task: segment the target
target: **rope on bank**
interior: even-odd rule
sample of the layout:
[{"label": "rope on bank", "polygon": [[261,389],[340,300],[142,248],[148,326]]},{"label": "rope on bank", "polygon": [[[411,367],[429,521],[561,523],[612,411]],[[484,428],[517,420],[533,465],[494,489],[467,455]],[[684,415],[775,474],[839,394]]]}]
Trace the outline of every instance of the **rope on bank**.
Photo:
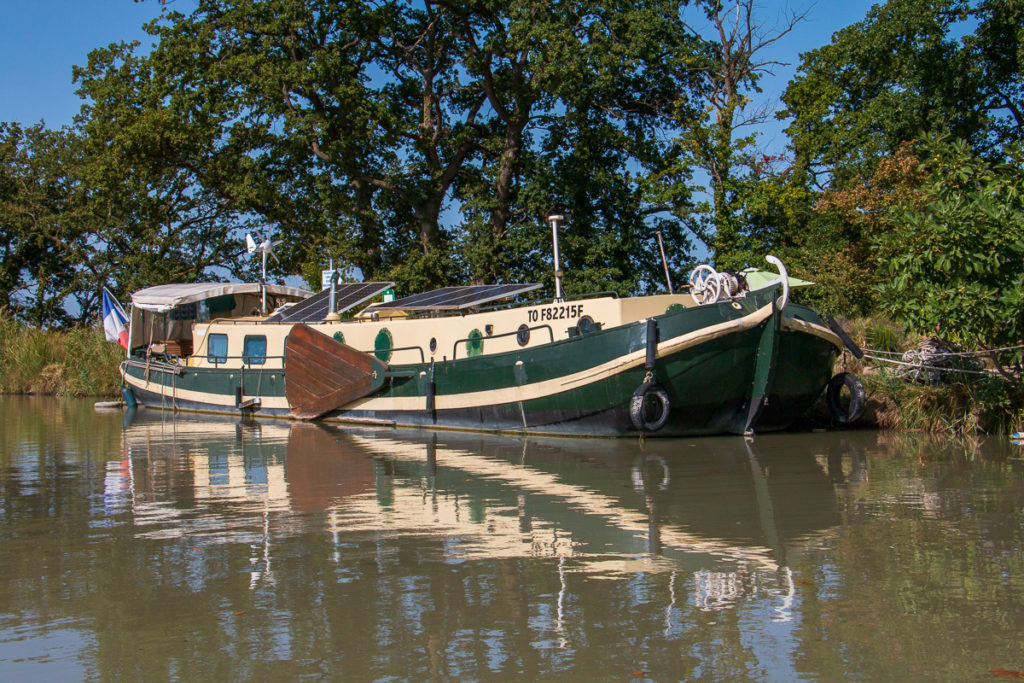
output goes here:
[{"label": "rope on bank", "polygon": [[[944,357],[980,357],[990,355],[990,354],[1024,349],[1024,344],[1020,345],[983,350],[973,351],[936,351],[932,353],[933,356]],[[864,351],[874,354],[902,357],[906,352],[894,352],[864,348]]]},{"label": "rope on bank", "polygon": [[931,335],[920,341],[915,347],[904,352],[894,352],[868,348],[864,349],[864,357],[876,362],[897,366],[897,376],[913,381],[940,384],[947,373],[958,373],[966,375],[999,376],[1009,378],[1002,368],[986,368],[984,362],[985,357],[995,360],[996,354],[1024,349],[1024,344],[977,351],[964,350],[956,344]]},{"label": "rope on bank", "polygon": [[[882,357],[875,354],[879,352],[871,349],[865,349],[864,357],[870,359],[882,362],[924,370],[933,370],[943,372],[951,372],[986,375],[993,374],[993,371],[955,368],[946,367],[931,365],[927,365]],[[892,353],[890,352],[881,352],[882,353]]]}]

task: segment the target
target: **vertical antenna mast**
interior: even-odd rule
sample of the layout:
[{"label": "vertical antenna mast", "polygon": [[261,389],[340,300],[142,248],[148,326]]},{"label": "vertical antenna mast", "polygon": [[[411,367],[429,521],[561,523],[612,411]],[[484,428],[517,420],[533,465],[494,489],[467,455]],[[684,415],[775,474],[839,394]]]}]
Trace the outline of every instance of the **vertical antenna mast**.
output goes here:
[{"label": "vertical antenna mast", "polygon": [[657,239],[668,288],[668,293],[675,293],[671,279],[668,265],[664,246],[662,233],[660,230],[656,232]]},{"label": "vertical antenna mast", "polygon": [[265,316],[267,314],[266,297],[266,272],[267,250],[261,250],[262,252],[261,286],[261,314]]},{"label": "vertical antenna mast", "polygon": [[246,233],[246,242],[247,252],[250,254],[258,250],[261,252],[261,313],[265,316],[267,312],[266,301],[266,272],[267,254],[271,255],[276,261],[280,261],[273,252],[274,247],[281,243],[278,241],[272,241],[268,236],[262,243],[257,244],[250,234]]}]

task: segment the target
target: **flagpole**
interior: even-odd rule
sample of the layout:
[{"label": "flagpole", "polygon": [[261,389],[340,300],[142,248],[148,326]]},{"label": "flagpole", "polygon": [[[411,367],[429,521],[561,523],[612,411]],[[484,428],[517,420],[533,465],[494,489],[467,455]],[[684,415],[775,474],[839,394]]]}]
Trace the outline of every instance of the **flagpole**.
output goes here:
[{"label": "flagpole", "polygon": [[[126,316],[128,319],[128,342],[126,350],[126,359],[130,359],[132,337],[133,331],[133,310],[131,314]],[[122,375],[122,382],[123,380],[123,373]]]},{"label": "flagpole", "polygon": [[[130,355],[131,337],[131,320],[118,301],[105,285],[101,289],[101,318],[105,336],[108,341],[122,343],[121,335],[127,335],[127,338],[122,341],[126,351],[126,358]],[[112,320],[111,325],[108,329],[108,317]],[[128,330],[125,329],[125,323],[128,323]]]}]

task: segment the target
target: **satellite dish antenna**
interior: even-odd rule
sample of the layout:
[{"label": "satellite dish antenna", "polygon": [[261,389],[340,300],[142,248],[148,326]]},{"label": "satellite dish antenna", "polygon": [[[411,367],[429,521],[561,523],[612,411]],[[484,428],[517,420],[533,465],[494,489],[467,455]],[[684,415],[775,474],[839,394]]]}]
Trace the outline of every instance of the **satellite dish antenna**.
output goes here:
[{"label": "satellite dish antenna", "polygon": [[272,241],[269,236],[260,243],[258,245],[250,233],[246,233],[246,243],[247,253],[250,255],[257,251],[261,252],[261,259],[262,263],[261,272],[261,289],[262,293],[261,304],[261,309],[264,316],[267,313],[266,304],[266,266],[268,253],[276,261],[280,262],[273,250],[281,241]]}]

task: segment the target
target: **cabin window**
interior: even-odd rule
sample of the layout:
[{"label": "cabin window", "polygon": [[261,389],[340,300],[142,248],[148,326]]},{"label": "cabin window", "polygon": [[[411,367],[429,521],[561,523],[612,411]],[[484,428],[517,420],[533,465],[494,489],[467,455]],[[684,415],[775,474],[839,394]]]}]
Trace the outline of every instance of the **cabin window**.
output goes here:
[{"label": "cabin window", "polygon": [[210,334],[208,337],[208,350],[207,361],[215,364],[227,362],[228,344],[227,334]]},{"label": "cabin window", "polygon": [[266,357],[267,343],[266,336],[262,335],[246,335],[243,341],[243,362],[250,365],[261,365],[265,363]]}]

